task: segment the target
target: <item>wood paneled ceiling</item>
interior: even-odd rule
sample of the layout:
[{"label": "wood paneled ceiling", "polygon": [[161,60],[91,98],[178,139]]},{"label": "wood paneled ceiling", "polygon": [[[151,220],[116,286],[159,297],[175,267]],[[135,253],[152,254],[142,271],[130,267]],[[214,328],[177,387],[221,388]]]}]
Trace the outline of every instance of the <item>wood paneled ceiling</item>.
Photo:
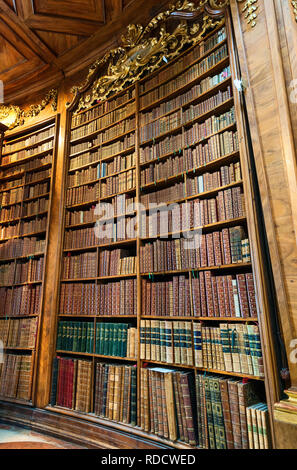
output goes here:
[{"label": "wood paneled ceiling", "polygon": [[0,78],[4,83],[4,96],[6,104],[13,100],[20,101],[23,97],[59,82],[63,77],[72,75],[85,68],[109,48],[118,44],[117,39],[129,23],[145,23],[166,5],[169,1],[143,0],[0,0]]}]

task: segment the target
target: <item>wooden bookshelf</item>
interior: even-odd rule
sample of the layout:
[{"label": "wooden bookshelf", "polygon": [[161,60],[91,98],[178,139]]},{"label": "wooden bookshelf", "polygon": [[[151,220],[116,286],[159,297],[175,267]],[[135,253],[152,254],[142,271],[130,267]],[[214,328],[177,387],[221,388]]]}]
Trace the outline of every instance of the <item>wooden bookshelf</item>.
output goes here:
[{"label": "wooden bookshelf", "polygon": [[[159,390],[157,384],[164,389],[165,377],[171,374],[183,381],[185,395],[196,387],[201,377],[236,379],[260,387],[265,400],[265,375],[257,362],[250,362],[248,370],[233,349],[234,370],[229,371],[221,340],[203,337],[208,344],[199,361],[195,356],[197,345],[196,332],[200,324],[204,334],[218,334],[222,324],[227,324],[229,342],[239,335],[232,331],[258,331],[258,313],[254,297],[253,265],[246,212],[245,181],[241,169],[241,155],[237,125],[232,75],[230,65],[233,59],[227,35],[221,35],[221,25],[203,39],[213,45],[205,52],[201,52],[203,41],[185,51],[172,61],[128,87],[78,113],[73,108],[69,113],[64,184],[64,212],[59,291],[56,308],[57,340],[64,336],[58,328],[66,321],[64,340],[76,345],[79,328],[89,328],[93,336],[88,351],[57,346],[53,359],[53,384],[49,408],[59,413],[121,427],[123,422],[117,413],[129,403],[134,414],[125,425],[129,432],[148,436],[181,448],[205,447],[197,433],[195,445],[188,444],[192,437],[171,439],[166,429],[156,431],[154,411]],[[119,232],[129,224],[134,216],[149,218],[149,202],[178,205],[186,204],[201,215],[200,223],[193,220],[185,230],[170,228],[166,240],[158,230],[157,235],[133,233],[121,239]],[[104,341],[118,343],[122,340],[119,324],[127,324],[128,330],[136,329],[135,357],[98,353],[96,332],[105,325],[116,324]],[[71,370],[81,367],[88,368],[88,383],[84,383],[84,393],[88,400],[83,415],[77,404],[79,394],[65,406],[66,395],[57,383],[58,374],[63,374],[63,365],[68,364]],[[172,331],[168,338],[172,355],[164,360],[156,360],[143,349],[142,328],[149,336],[151,326],[143,326],[143,322],[171,323]],[[112,203],[117,225],[111,224],[104,240],[94,237],[94,227],[99,228],[94,211],[98,203]],[[190,342],[186,349],[193,362],[181,362],[175,354],[179,346],[174,335],[175,322],[188,324]],[[184,234],[201,232],[206,248],[195,248],[197,254],[189,254],[187,259],[182,250]],[[165,240],[167,244],[179,239],[179,251],[162,252],[158,244],[151,261],[145,261],[145,249]],[[164,269],[155,268],[160,260],[175,259],[180,267]],[[104,373],[108,379],[109,412],[103,406]],[[146,311],[149,295],[151,302],[163,302],[161,312]],[[113,217],[106,213],[101,218],[107,228]],[[174,393],[181,405],[182,396],[177,385]],[[209,353],[215,355],[211,366],[207,361]],[[152,262],[153,269],[144,269],[143,264]],[[190,405],[195,416],[195,400],[193,396]],[[131,394],[127,402],[126,378]],[[204,298],[198,289],[198,280],[201,289],[205,289]],[[163,290],[162,283],[167,283],[169,291]],[[116,207],[118,196],[123,198]],[[182,57],[185,65],[177,63]],[[245,348],[240,344],[241,356]],[[119,395],[119,402],[111,401]],[[123,384],[123,390],[118,389],[119,383]],[[211,43],[214,37],[222,39]],[[149,395],[153,401],[150,409]],[[134,208],[133,203],[143,204]],[[148,348],[153,348],[151,339]]]},{"label": "wooden bookshelf", "polygon": [[[33,406],[34,402],[37,355],[42,323],[45,269],[47,258],[48,234],[52,195],[52,183],[55,172],[55,157],[59,120],[58,116],[35,124],[18,132],[8,134],[1,145],[0,192],[1,203],[0,220],[1,295],[0,326],[4,348],[6,353],[1,376],[1,400]],[[4,232],[14,226],[14,232],[10,235]],[[6,323],[8,330],[2,330]]]}]

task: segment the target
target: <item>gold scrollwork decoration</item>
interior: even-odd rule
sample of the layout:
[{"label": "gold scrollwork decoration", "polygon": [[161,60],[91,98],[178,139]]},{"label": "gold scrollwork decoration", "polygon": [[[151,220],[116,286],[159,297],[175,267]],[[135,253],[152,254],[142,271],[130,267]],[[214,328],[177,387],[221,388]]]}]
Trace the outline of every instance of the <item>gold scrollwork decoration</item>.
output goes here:
[{"label": "gold scrollwork decoration", "polygon": [[46,95],[40,104],[30,105],[29,110],[25,111],[19,107],[14,105],[0,105],[0,122],[6,125],[10,130],[25,123],[25,119],[37,116],[51,101],[52,110],[55,112],[57,109],[57,101],[58,93],[57,89],[51,89]]},{"label": "gold scrollwork decoration", "polygon": [[296,0],[292,0],[294,1],[291,1],[293,7],[293,11],[295,16],[295,20],[297,23],[297,2]]},{"label": "gold scrollwork decoration", "polygon": [[[245,13],[245,19],[247,20],[247,24],[249,24],[252,28],[256,26],[256,22],[258,6],[257,4],[258,0],[246,0],[242,12]],[[239,2],[245,1],[243,0],[236,0]]]},{"label": "gold scrollwork decoration", "polygon": [[[121,45],[96,61],[90,68],[86,80],[79,86],[73,87],[71,91],[74,95],[72,102],[67,104],[68,109],[75,110],[75,113],[88,108],[93,104],[108,97],[112,93],[119,92],[129,85],[134,83],[143,75],[144,71],[149,73],[155,70],[165,62],[177,56],[186,45],[192,45],[198,42],[206,31],[224,22],[222,7],[226,7],[230,0],[202,0],[195,4],[186,0],[182,0],[173,5],[169,5],[168,10],[160,13],[150,21],[146,27],[139,24],[129,25],[125,33],[121,38]],[[210,8],[219,8],[221,15],[214,18],[205,13],[202,7],[207,3]],[[169,32],[166,27],[166,21],[171,17],[180,20],[174,30]],[[104,66],[104,72],[100,73]],[[151,34],[155,29],[155,33]]]}]

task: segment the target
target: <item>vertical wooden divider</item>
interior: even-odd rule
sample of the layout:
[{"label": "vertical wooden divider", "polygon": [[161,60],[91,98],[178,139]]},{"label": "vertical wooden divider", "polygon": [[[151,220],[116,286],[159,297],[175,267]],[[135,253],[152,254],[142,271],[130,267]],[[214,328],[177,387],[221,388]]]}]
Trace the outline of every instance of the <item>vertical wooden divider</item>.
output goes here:
[{"label": "vertical wooden divider", "polygon": [[[240,160],[245,198],[247,208],[246,213],[251,250],[251,255],[253,270],[255,274],[255,287],[256,293],[260,335],[263,349],[263,358],[265,369],[265,386],[268,406],[270,411],[269,415],[272,432],[272,437],[275,434],[273,430],[274,426],[272,418],[272,407],[278,396],[278,376],[276,368],[276,361],[273,343],[271,327],[269,323],[269,303],[265,287],[266,285],[261,247],[261,241],[259,238],[259,228],[256,211],[255,202],[255,197],[252,182],[252,172],[249,160],[248,140],[243,115],[242,103],[238,91],[232,82],[236,119],[239,134]],[[232,31],[231,18],[228,12],[226,18],[228,45],[230,56],[230,64],[232,75],[235,78],[239,77],[239,71],[236,64],[235,53],[235,46]]]},{"label": "vertical wooden divider", "polygon": [[140,222],[142,218],[139,210],[140,196],[140,166],[139,143],[139,127],[140,129],[139,120],[139,82],[136,82],[135,87],[135,138],[136,160],[136,204],[138,204],[136,215],[137,219],[137,228],[136,251],[136,263],[137,285],[137,425],[140,426],[140,397],[141,379],[140,340],[140,324],[142,311],[141,298],[141,286],[140,263],[140,246],[141,242],[140,235]]},{"label": "vertical wooden divider", "polygon": [[68,112],[66,108],[66,95],[63,83],[59,91],[58,110],[60,117],[60,125],[57,131],[57,140],[55,169],[52,178],[52,200],[50,213],[48,215],[49,232],[48,233],[48,251],[44,282],[44,308],[42,322],[40,327],[41,333],[39,340],[38,365],[37,369],[36,382],[35,405],[39,408],[43,408],[49,403],[51,383],[52,360],[55,354],[55,348],[57,320],[57,306],[59,286],[58,281],[60,277],[61,262],[62,236],[64,228],[64,186],[65,160],[68,129],[69,125]]}]

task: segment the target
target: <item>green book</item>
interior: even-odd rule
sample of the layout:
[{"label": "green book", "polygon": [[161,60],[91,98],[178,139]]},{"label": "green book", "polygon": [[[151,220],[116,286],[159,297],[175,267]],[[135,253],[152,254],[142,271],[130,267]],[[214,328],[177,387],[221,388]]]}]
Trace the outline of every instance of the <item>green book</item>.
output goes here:
[{"label": "green book", "polygon": [[63,322],[59,322],[58,326],[57,341],[57,350],[61,350],[62,348],[62,343],[63,327]]},{"label": "green book", "polygon": [[109,323],[105,323],[104,340],[104,342],[102,354],[106,356],[109,355],[109,345],[110,329],[110,325]]},{"label": "green book", "polygon": [[121,328],[120,324],[112,324],[112,337],[110,347],[111,345],[111,354],[109,355],[115,356],[119,356],[119,345]]},{"label": "green book", "polygon": [[103,355],[104,353],[104,345],[105,337],[106,323],[100,323],[100,328],[99,345],[98,354]]},{"label": "green book", "polygon": [[92,353],[93,353],[94,349],[94,323],[90,323],[90,334],[89,351],[87,352]]},{"label": "green book", "polygon": [[80,351],[83,352],[87,351],[86,350],[87,331],[87,323],[85,322],[82,323],[81,334]]},{"label": "green book", "polygon": [[95,352],[96,354],[100,354],[100,334],[101,336],[102,323],[98,323],[100,324],[96,324],[96,335]]},{"label": "green book", "polygon": [[83,348],[82,350],[83,345],[82,343],[83,329],[85,322],[79,322],[77,332],[77,337],[78,351],[83,352]]},{"label": "green book", "polygon": [[120,341],[121,349],[121,357],[126,357],[127,355],[127,338],[129,325],[127,324],[123,324],[122,326],[121,343]]},{"label": "green book", "polygon": [[204,383],[205,397],[206,409],[207,423],[209,438],[209,446],[212,450],[216,448],[215,441],[215,437],[214,422],[212,408],[211,398],[210,383],[209,385],[210,378],[206,375],[203,379]]},{"label": "green book", "polygon": [[80,322],[74,322],[73,325],[73,348],[72,350],[76,352],[80,351],[78,341],[78,331],[80,324]]}]

